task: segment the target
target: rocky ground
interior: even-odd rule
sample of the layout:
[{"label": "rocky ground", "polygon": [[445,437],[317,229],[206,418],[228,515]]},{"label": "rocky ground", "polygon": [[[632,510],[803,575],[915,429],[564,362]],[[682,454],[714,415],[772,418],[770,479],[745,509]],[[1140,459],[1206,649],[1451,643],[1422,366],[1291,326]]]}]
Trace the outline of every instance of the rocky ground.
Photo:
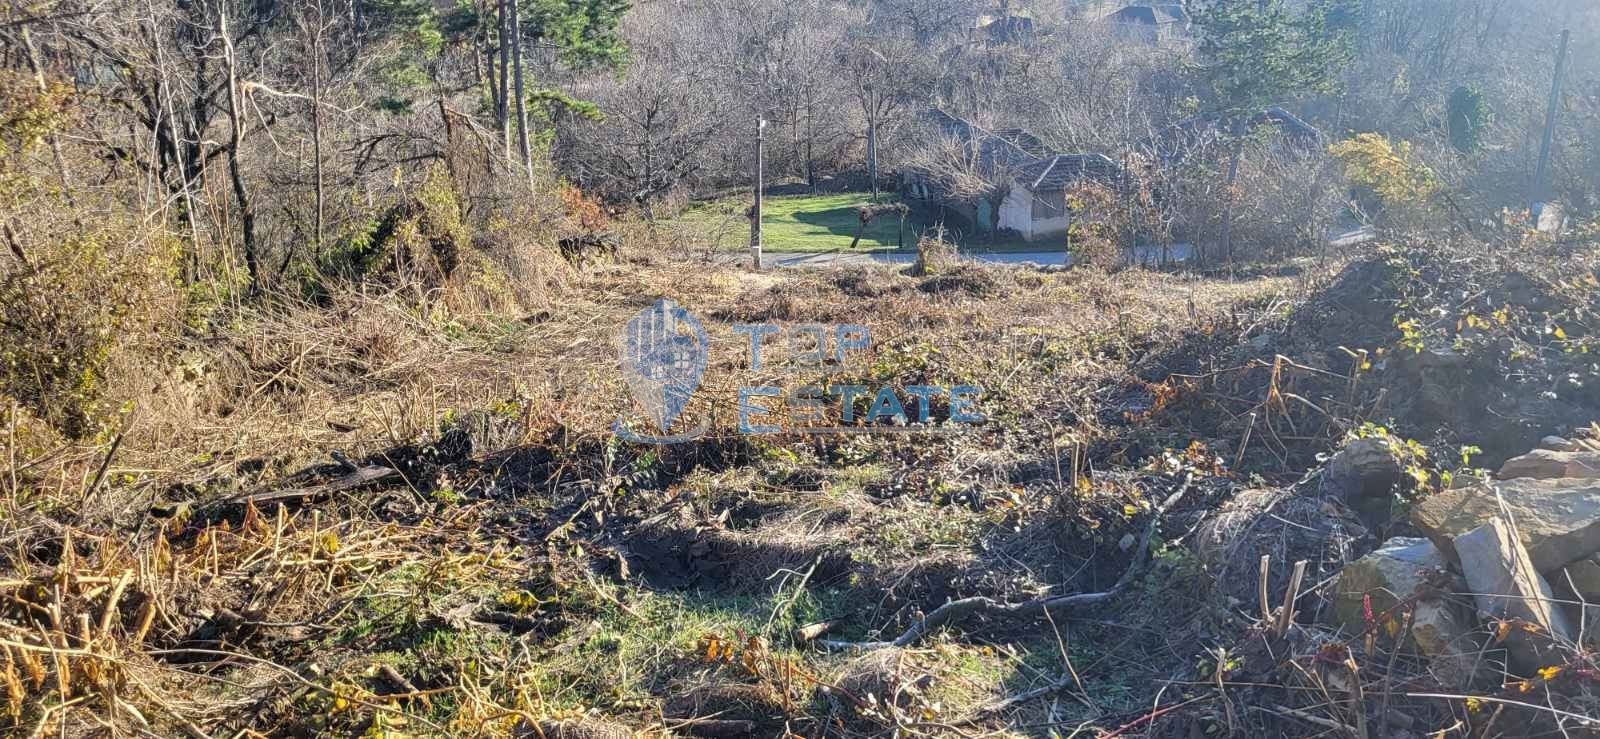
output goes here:
[{"label": "rocky ground", "polygon": [[[184,368],[141,401],[149,411],[98,447],[67,446],[13,410],[0,622],[10,709],[0,724],[15,732],[289,735],[1124,736],[1580,736],[1600,707],[1594,649],[1600,542],[1600,377],[1591,358],[1600,293],[1592,247],[1549,244],[1514,261],[1418,243],[1375,247],[1348,262],[1227,278],[952,264],[755,273],[630,254],[577,275],[538,313],[435,323],[368,296],[335,296],[313,311],[239,318],[248,328],[183,348]],[[752,375],[728,323],[864,323],[879,338],[866,365],[829,371],[828,382],[983,385],[988,422],[965,435],[740,436],[724,393]],[[658,297],[672,297],[714,328],[706,394],[687,413],[712,431],[692,442],[663,448],[619,442],[610,425],[632,408],[615,363],[614,329]]]}]

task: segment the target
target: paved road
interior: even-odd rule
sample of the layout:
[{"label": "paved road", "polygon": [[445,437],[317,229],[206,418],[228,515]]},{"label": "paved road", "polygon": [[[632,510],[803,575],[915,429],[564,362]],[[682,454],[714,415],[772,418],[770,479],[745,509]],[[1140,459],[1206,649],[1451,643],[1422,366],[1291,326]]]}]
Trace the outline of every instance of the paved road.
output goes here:
[{"label": "paved road", "polygon": [[[764,264],[768,266],[789,267],[827,267],[878,263],[883,264],[910,264],[916,262],[915,252],[884,251],[869,252],[838,250],[829,252],[775,253],[764,255]],[[962,253],[964,258],[987,263],[1020,265],[1029,263],[1041,266],[1061,266],[1069,263],[1069,257],[1063,250],[1032,252],[974,252]],[[1187,245],[1175,245],[1169,249],[1169,258],[1179,261],[1187,260],[1190,250]],[[1160,248],[1140,249],[1139,256],[1141,261],[1155,262],[1160,260]]]},{"label": "paved road", "polygon": [[[827,252],[794,252],[765,254],[763,259],[764,265],[783,267],[823,267],[868,264],[909,264],[915,262],[916,254],[912,251],[888,251],[868,252],[839,249]],[[1069,256],[1062,250],[1031,252],[969,252],[962,254],[965,258],[988,263],[1021,265],[1029,263],[1042,266],[1062,266],[1070,263]],[[1328,234],[1328,244],[1336,248],[1348,247],[1372,240],[1377,236],[1370,227],[1361,227]],[[1162,255],[1159,247],[1141,247],[1135,251],[1138,261],[1145,263],[1158,263]],[[1187,261],[1193,249],[1187,244],[1175,244],[1168,249],[1168,258],[1177,261]]]}]

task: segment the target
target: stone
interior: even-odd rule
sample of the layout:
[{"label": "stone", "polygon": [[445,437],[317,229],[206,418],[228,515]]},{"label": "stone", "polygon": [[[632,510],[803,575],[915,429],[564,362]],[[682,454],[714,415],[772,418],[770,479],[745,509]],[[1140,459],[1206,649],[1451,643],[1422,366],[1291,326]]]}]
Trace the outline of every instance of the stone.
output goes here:
[{"label": "stone", "polygon": [[1405,614],[1396,607],[1416,595],[1410,633],[1412,644],[1420,654],[1431,657],[1459,654],[1474,625],[1470,610],[1461,602],[1447,594],[1465,589],[1446,570],[1446,559],[1428,539],[1396,537],[1390,540],[1377,550],[1345,566],[1333,584],[1333,605],[1329,619],[1353,635],[1365,631],[1365,603],[1369,599],[1375,618],[1388,613],[1400,623],[1405,623]]},{"label": "stone", "polygon": [[1451,346],[1444,344],[1438,344],[1429,342],[1421,350],[1410,357],[1410,361],[1417,370],[1424,371],[1452,371],[1466,369],[1468,363],[1466,357]]},{"label": "stone", "polygon": [[1496,475],[1500,479],[1532,478],[1537,479],[1555,479],[1566,478],[1589,479],[1600,478],[1600,453],[1589,451],[1555,451],[1547,449],[1539,449],[1506,461]]},{"label": "stone", "polygon": [[1320,486],[1320,494],[1326,498],[1335,498],[1346,503],[1356,512],[1363,523],[1375,528],[1389,521],[1394,501],[1394,487],[1401,480],[1402,472],[1391,447],[1392,441],[1384,437],[1369,437],[1352,441],[1332,457],[1326,466]]},{"label": "stone", "polygon": [[1501,515],[1495,492],[1497,488],[1537,572],[1549,572],[1600,551],[1600,480],[1548,479],[1519,478],[1443,491],[1419,501],[1412,509],[1412,523],[1431,540],[1449,560],[1460,561],[1453,542],[1456,538],[1481,526]]},{"label": "stone", "polygon": [[1565,228],[1567,223],[1566,208],[1559,202],[1542,202],[1534,204],[1532,209],[1536,230],[1541,233],[1561,233]]},{"label": "stone", "polygon": [[1454,547],[1460,559],[1461,567],[1480,613],[1488,620],[1514,620],[1536,628],[1532,631],[1522,628],[1510,628],[1505,642],[1515,665],[1526,671],[1541,667],[1558,658],[1551,637],[1570,642],[1574,633],[1565,614],[1559,608],[1550,585],[1535,568],[1528,551],[1514,534],[1512,525],[1502,518],[1494,518],[1477,528],[1455,538]]},{"label": "stone", "polygon": [[1600,554],[1570,564],[1550,574],[1550,580],[1558,587],[1571,588],[1574,593],[1588,603],[1594,605],[1600,605]]},{"label": "stone", "polygon": [[1592,649],[1600,649],[1600,554],[1571,564],[1546,576],[1558,596],[1568,601],[1567,611],[1580,626],[1579,630],[1587,640],[1586,646]]},{"label": "stone", "polygon": [[1336,454],[1327,464],[1322,485],[1323,492],[1351,502],[1364,498],[1390,497],[1393,487],[1401,478],[1401,471],[1391,448],[1391,440],[1383,437],[1369,437],[1352,441]]},{"label": "stone", "polygon": [[1557,436],[1545,436],[1540,442],[1540,448],[1547,450],[1561,452],[1567,452],[1580,451],[1583,447],[1576,442]]},{"label": "stone", "polygon": [[1582,646],[1591,652],[1600,651],[1600,606],[1592,606],[1585,607],[1579,617],[1583,619],[1580,631],[1583,635]]}]

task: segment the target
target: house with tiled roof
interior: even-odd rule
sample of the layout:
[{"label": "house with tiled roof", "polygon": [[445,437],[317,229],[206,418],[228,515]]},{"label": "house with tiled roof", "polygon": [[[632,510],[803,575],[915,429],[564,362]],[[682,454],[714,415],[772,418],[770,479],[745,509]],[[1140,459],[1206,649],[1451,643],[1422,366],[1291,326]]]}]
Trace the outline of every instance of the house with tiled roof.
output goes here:
[{"label": "house with tiled roof", "polygon": [[1192,21],[1184,6],[1179,3],[1129,4],[1107,14],[1100,19],[1116,33],[1125,38],[1152,45],[1189,38]]},{"label": "house with tiled roof", "polygon": [[1219,113],[1208,113],[1180,121],[1136,142],[1135,149],[1163,163],[1172,164],[1195,158],[1214,156],[1240,131],[1270,131],[1282,147],[1309,151],[1320,150],[1325,144],[1325,136],[1318,128],[1280,107],[1271,106],[1251,115],[1225,116]]},{"label": "house with tiled roof", "polygon": [[912,167],[902,173],[901,195],[909,204],[963,221],[976,232],[988,232],[996,229],[1014,231],[1027,241],[1050,240],[1066,234],[1072,219],[1066,205],[1066,193],[1088,182],[1118,188],[1124,179],[1122,166],[1104,155],[1083,153],[1065,154],[1050,150],[1038,137],[1020,128],[990,130],[940,110],[930,110],[922,116],[936,135],[941,135],[968,148],[974,175],[989,179],[1005,178],[1008,187],[995,188],[1006,193],[998,208],[983,199],[960,199],[950,196],[947,185],[935,174]]}]

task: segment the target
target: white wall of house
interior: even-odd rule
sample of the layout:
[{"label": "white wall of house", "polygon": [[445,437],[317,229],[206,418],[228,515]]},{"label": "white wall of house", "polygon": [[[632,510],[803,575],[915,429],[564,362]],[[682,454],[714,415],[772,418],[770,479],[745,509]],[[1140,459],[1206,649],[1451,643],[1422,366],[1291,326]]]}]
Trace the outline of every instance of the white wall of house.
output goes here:
[{"label": "white wall of house", "polygon": [[1001,205],[998,226],[1003,229],[1013,229],[1023,234],[1024,238],[1030,238],[1033,226],[1031,207],[1033,197],[1031,191],[1014,185]]},{"label": "white wall of house", "polygon": [[1056,217],[1035,219],[1033,211],[1034,193],[1029,189],[1018,186],[1014,186],[1001,206],[999,222],[1000,228],[1010,228],[1020,233],[1024,239],[1031,242],[1046,239],[1063,234],[1068,230],[1070,219],[1066,214]]}]

